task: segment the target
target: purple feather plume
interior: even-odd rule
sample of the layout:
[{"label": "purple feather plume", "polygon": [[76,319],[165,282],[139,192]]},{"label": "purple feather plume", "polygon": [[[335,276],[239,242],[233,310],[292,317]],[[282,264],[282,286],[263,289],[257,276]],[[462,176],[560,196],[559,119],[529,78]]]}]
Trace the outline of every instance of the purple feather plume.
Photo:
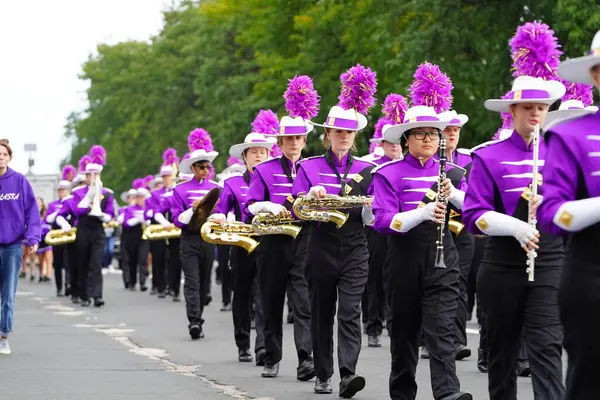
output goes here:
[{"label": "purple feather plume", "polygon": [[146,188],[149,188],[152,183],[154,182],[155,178],[153,175],[147,175],[147,176],[143,178],[145,185]]},{"label": "purple feather plume", "polygon": [[203,149],[207,152],[214,151],[211,137],[209,133],[205,130],[201,128],[196,128],[189,134],[188,139],[188,147],[190,152],[197,150]]},{"label": "purple feather plume", "polygon": [[312,78],[306,75],[301,75],[289,80],[287,89],[283,96],[286,101],[285,106],[289,116],[293,118],[298,117],[309,120],[315,117],[318,113],[320,108],[319,103],[319,97],[318,93],[314,88]]},{"label": "purple feather plume", "polygon": [[398,94],[392,93],[386,97],[382,107],[383,116],[387,119],[391,121],[396,124],[400,124],[404,122],[404,115],[408,109],[408,105],[404,97]]},{"label": "purple feather plume", "polygon": [[182,161],[190,158],[191,156],[191,154],[189,153],[187,153],[183,156]]},{"label": "purple feather plume", "polygon": [[92,146],[89,152],[90,157],[92,158],[92,162],[96,164],[103,165],[107,164],[106,163],[106,151],[103,146],[99,145],[96,145]]},{"label": "purple feather plume", "polygon": [[[395,123],[385,117],[380,117],[375,126],[375,130],[373,135],[373,139],[379,139],[383,138],[383,134],[382,131],[383,127],[387,124],[393,125]],[[382,146],[378,143],[371,143],[370,146],[369,153],[373,153],[375,149],[376,148]]]},{"label": "purple feather plume", "polygon": [[346,110],[354,109],[361,114],[367,114],[370,108],[374,107],[376,103],[376,99],[374,96],[377,90],[376,72],[359,64],[353,67],[341,74],[340,79],[342,83],[341,93],[339,97],[339,106]]},{"label": "purple feather plume", "polygon": [[592,105],[594,100],[593,95],[593,87],[590,85],[575,83],[569,81],[564,79],[560,79],[560,82],[563,83],[566,88],[566,92],[562,99],[563,102],[569,100],[579,100],[583,102],[584,106],[588,106]]},{"label": "purple feather plume", "polygon": [[252,123],[252,132],[256,133],[260,133],[264,135],[274,135],[279,134],[279,120],[277,116],[273,111],[269,110],[260,110]]},{"label": "purple feather plume", "polygon": [[135,189],[146,188],[146,185],[144,179],[140,178],[137,178],[133,180],[132,185],[133,189]]},{"label": "purple feather plume", "polygon": [[77,173],[76,168],[72,165],[68,164],[63,167],[62,172],[62,180],[65,180],[72,181],[75,177]]},{"label": "purple feather plume", "polygon": [[281,150],[276,143],[270,150],[270,157],[274,158],[282,155],[282,151]]},{"label": "purple feather plume", "polygon": [[[502,121],[502,126],[500,129],[508,128],[512,126],[512,117],[510,112],[501,112],[500,114]],[[507,92],[502,98],[502,100],[514,99],[514,93],[511,91]]]},{"label": "purple feather plume", "polygon": [[177,155],[177,151],[173,148],[169,148],[164,151],[162,156],[163,160],[163,165],[166,166],[176,165],[179,163],[179,159]]},{"label": "purple feather plume", "polygon": [[525,76],[541,77],[550,80],[556,79],[556,72],[560,62],[560,57],[563,53],[559,48],[558,39],[555,37],[554,32],[549,26],[543,23],[535,21],[526,23],[518,27],[514,36],[509,42],[512,54],[513,64],[513,77]]},{"label": "purple feather plume", "polygon": [[240,160],[235,157],[230,156],[228,159],[227,163],[228,167],[230,167],[234,165],[241,165],[241,164]]},{"label": "purple feather plume", "polygon": [[440,70],[439,66],[428,62],[425,62],[418,67],[413,76],[414,80],[410,87],[411,106],[426,106],[433,107],[437,113],[445,112],[451,109],[453,100],[452,93],[453,86],[452,82],[448,76]]},{"label": "purple feather plume", "polygon": [[92,163],[92,159],[89,155],[85,155],[79,160],[78,165],[80,173],[81,172],[85,172],[86,166],[91,163]]}]

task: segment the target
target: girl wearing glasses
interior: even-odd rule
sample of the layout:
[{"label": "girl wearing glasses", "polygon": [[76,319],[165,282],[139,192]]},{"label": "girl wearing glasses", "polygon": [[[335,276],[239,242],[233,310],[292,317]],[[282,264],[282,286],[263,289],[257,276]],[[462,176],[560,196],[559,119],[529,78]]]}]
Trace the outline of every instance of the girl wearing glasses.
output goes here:
[{"label": "girl wearing glasses", "polygon": [[[440,119],[433,108],[425,106],[414,106],[407,111],[402,124],[384,127],[384,140],[394,143],[400,143],[406,152],[404,159],[387,163],[373,170],[372,188],[375,198],[373,205],[375,229],[383,234],[389,235],[387,261],[384,270],[385,291],[390,309],[390,328],[392,363],[389,391],[392,399],[415,398],[417,391],[415,376],[418,358],[421,331],[430,356],[431,379],[434,398],[447,400],[472,400],[470,393],[460,392],[460,384],[455,371],[455,351],[453,327],[458,299],[458,256],[450,234],[446,227],[443,244],[444,250],[445,268],[435,268],[434,263],[436,253],[437,227],[446,218],[445,205],[436,201],[439,166],[434,157],[439,147],[441,132],[449,122]],[[455,186],[448,178],[443,182],[442,193],[457,209],[461,209],[466,185],[461,169],[447,170],[447,175],[455,181]],[[402,260],[400,264],[390,260]]]}]

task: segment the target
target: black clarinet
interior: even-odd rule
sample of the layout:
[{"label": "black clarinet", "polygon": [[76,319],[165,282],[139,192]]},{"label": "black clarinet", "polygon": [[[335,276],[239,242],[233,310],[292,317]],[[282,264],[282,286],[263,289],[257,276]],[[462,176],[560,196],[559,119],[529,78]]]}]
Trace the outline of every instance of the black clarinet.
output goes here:
[{"label": "black clarinet", "polygon": [[[445,196],[442,195],[442,184],[446,179],[446,163],[447,159],[446,150],[446,141],[444,133],[440,133],[439,158],[439,175],[436,202],[440,202],[447,206],[448,200]],[[438,225],[437,229],[436,254],[434,266],[436,268],[447,268],[444,261],[444,247],[445,217],[442,223]]]}]

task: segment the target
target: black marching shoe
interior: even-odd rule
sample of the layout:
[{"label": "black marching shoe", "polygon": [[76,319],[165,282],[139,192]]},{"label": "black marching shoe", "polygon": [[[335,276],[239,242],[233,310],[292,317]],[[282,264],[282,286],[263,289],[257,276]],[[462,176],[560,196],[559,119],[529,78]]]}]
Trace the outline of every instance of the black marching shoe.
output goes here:
[{"label": "black marching shoe", "polygon": [[486,352],[480,348],[478,348],[478,355],[477,366],[478,370],[482,373],[488,373],[488,356],[487,352]]},{"label": "black marching shoe", "polygon": [[148,287],[146,285],[142,284],[140,284],[140,289],[143,293],[144,292],[148,290]]},{"label": "black marching shoe", "polygon": [[95,298],[94,301],[94,306],[96,307],[100,307],[104,306],[105,302],[102,298]]},{"label": "black marching shoe", "polygon": [[332,392],[331,380],[329,379],[325,380],[321,380],[317,377],[315,384],[314,390],[315,394],[331,394]]},{"label": "black marching shoe", "polygon": [[212,301],[212,296],[211,294],[207,294],[205,298],[205,306],[208,306]]},{"label": "black marching shoe", "polygon": [[81,301],[79,297],[72,295],[71,298],[71,302],[74,304],[79,304]]},{"label": "black marching shoe", "polygon": [[238,352],[238,361],[241,362],[252,362],[253,360],[253,358],[249,351],[247,349],[245,350],[239,349]]},{"label": "black marching shoe", "polygon": [[523,377],[528,377],[532,374],[531,373],[529,362],[528,360],[519,360],[517,363],[517,368],[516,372],[518,376]]},{"label": "black marching shoe", "polygon": [[301,362],[297,368],[297,380],[305,382],[310,380],[315,377],[315,373],[314,362],[311,358],[307,358]]},{"label": "black marching shoe", "polygon": [[368,347],[380,347],[382,346],[381,342],[380,337],[379,335],[369,335],[368,338]]},{"label": "black marching shoe", "polygon": [[150,292],[150,295],[156,295],[158,293],[157,289],[153,287]]},{"label": "black marching shoe", "polygon": [[364,389],[366,382],[364,377],[354,374],[356,375],[350,375],[342,378],[340,382],[339,388],[339,396],[343,398],[352,398],[355,394]]},{"label": "black marching shoe", "polygon": [[266,350],[262,349],[260,349],[256,354],[256,366],[264,366],[265,364],[265,359]]},{"label": "black marching shoe", "polygon": [[471,356],[471,351],[468,347],[463,345],[459,345],[457,349],[456,358],[456,360],[462,360],[466,358]]},{"label": "black marching shoe", "polygon": [[456,392],[458,393],[453,393],[440,398],[440,400],[472,400],[473,398],[471,394],[467,392]]},{"label": "black marching shoe", "polygon": [[166,298],[166,292],[162,291],[164,292],[159,292],[157,296],[159,298]]},{"label": "black marching shoe", "polygon": [[261,376],[265,378],[273,378],[277,376],[279,371],[279,363],[275,363],[277,364],[271,365],[265,364],[265,365],[262,372],[261,371]]},{"label": "black marching shoe", "polygon": [[60,290],[58,290],[57,293],[57,297],[62,297],[64,296],[62,291]]},{"label": "black marching shoe", "polygon": [[175,302],[180,302],[181,300],[179,295],[177,294],[178,295],[173,295],[173,297],[172,301]]},{"label": "black marching shoe", "polygon": [[191,338],[191,339],[196,340],[201,338],[204,337],[202,329],[200,325],[198,324],[190,324],[188,330],[189,328],[189,334]]},{"label": "black marching shoe", "polygon": [[89,299],[87,300],[81,300],[81,306],[84,307],[89,307],[91,305],[91,301]]}]

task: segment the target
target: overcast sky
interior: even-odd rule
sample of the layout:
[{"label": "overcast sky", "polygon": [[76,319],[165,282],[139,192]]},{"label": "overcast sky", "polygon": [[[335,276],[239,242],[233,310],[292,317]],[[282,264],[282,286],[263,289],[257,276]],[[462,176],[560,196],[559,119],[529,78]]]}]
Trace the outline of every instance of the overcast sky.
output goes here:
[{"label": "overcast sky", "polygon": [[33,173],[54,173],[59,171],[59,162],[68,154],[70,146],[62,137],[66,118],[71,111],[85,109],[87,82],[77,79],[83,64],[99,43],[115,43],[127,40],[146,40],[158,33],[162,25],[162,10],[171,4],[171,0],[0,0],[0,138],[8,138],[13,148],[13,160],[9,166],[22,173],[27,172],[28,156],[23,149],[25,143],[36,143],[38,150],[34,155],[36,165]]}]

